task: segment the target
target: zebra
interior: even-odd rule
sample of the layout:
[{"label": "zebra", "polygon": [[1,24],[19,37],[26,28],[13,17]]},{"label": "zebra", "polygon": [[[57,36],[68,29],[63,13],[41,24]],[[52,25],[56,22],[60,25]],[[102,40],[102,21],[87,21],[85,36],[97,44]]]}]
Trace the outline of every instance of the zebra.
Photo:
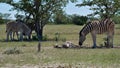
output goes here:
[{"label": "zebra", "polygon": [[97,47],[96,42],[96,34],[101,34],[106,33],[107,35],[107,44],[109,47],[110,45],[112,49],[113,47],[113,43],[114,29],[115,25],[113,21],[109,18],[106,18],[100,21],[96,20],[88,22],[82,29],[79,33],[79,45],[81,46],[85,40],[86,39],[86,35],[89,33],[91,33],[92,38],[93,42],[93,44],[92,48],[96,48]]},{"label": "zebra", "polygon": [[31,30],[28,26],[21,22],[11,21],[9,22],[7,22],[6,27],[7,36],[6,41],[10,40],[9,39],[9,35],[11,39],[11,41],[14,37],[12,39],[12,32],[14,36],[14,33],[16,33],[18,37],[18,32],[20,32],[20,38],[21,42],[23,39],[23,35],[24,33],[27,37],[28,35],[29,40],[31,35]]}]

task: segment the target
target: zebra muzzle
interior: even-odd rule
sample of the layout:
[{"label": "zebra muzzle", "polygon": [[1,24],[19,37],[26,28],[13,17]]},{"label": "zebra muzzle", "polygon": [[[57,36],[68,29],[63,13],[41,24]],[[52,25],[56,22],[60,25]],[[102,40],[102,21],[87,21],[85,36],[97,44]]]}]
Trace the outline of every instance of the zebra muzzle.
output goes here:
[{"label": "zebra muzzle", "polygon": [[80,47],[82,44],[80,41],[79,43]]}]

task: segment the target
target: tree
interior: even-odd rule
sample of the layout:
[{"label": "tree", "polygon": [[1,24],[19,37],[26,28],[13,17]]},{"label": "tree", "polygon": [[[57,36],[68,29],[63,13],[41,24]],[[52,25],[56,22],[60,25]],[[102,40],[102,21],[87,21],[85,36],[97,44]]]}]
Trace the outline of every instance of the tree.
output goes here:
[{"label": "tree", "polygon": [[71,22],[71,20],[69,16],[63,11],[59,11],[59,13],[55,13],[53,16],[53,20],[54,24],[70,24]]},{"label": "tree", "polygon": [[120,16],[115,16],[112,18],[115,23],[116,24],[120,24]]},{"label": "tree", "polygon": [[94,12],[94,13],[90,15],[98,15],[96,14],[100,15],[101,18],[109,17],[113,17],[114,15],[118,15],[120,12],[120,1],[118,0],[82,0],[84,1],[80,4],[75,5],[80,7],[83,6],[90,6],[90,10],[93,10]]},{"label": "tree", "polygon": [[12,15],[10,13],[7,13],[3,14],[3,19],[4,19],[8,20],[10,15]]},{"label": "tree", "polygon": [[3,22],[3,18],[2,20],[3,15],[4,14],[0,13],[0,24],[4,23]]},{"label": "tree", "polygon": [[10,14],[8,13],[3,13],[5,14],[1,13],[0,14],[0,24],[6,23],[9,19]]},{"label": "tree", "polygon": [[74,2],[78,1],[76,0],[20,0],[17,2],[16,2],[13,0],[4,0],[6,1],[2,0],[4,1],[1,0],[1,1],[11,5],[14,7],[13,10],[16,10],[25,12],[25,15],[27,15],[27,17],[33,18],[34,22],[35,22],[36,30],[37,35],[39,40],[42,40],[43,32],[43,28],[47,23],[48,21],[55,12],[59,12],[58,11],[63,9],[63,7],[65,7],[67,3],[71,2],[69,1]]},{"label": "tree", "polygon": [[77,15],[74,15],[76,14],[72,15],[72,22],[77,25],[84,25],[86,22],[88,18],[89,17]]},{"label": "tree", "polygon": [[11,14],[7,13],[2,14],[4,13],[0,13],[0,18],[5,19],[7,20]]}]

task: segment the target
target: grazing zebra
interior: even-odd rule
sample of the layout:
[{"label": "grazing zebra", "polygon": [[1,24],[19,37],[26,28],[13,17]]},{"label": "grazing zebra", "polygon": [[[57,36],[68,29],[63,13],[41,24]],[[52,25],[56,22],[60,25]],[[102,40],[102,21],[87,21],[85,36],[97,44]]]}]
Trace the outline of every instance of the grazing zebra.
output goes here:
[{"label": "grazing zebra", "polygon": [[113,41],[114,31],[114,27],[115,25],[113,21],[109,18],[106,18],[100,21],[92,21],[86,24],[82,29],[79,34],[79,45],[81,46],[84,41],[85,41],[86,37],[87,34],[90,33],[91,33],[91,35],[93,40],[93,44],[92,48],[96,48],[97,44],[96,46],[96,34],[100,34],[107,33],[107,45],[113,47]]},{"label": "grazing zebra", "polygon": [[11,21],[7,23],[6,26],[7,38],[6,37],[7,42],[9,39],[9,35],[12,41],[13,37],[12,39],[12,32],[14,36],[15,31],[17,34],[18,37],[18,32],[20,32],[20,39],[22,42],[23,38],[23,34],[27,36],[28,36],[29,40],[31,35],[31,30],[28,26],[21,22]]},{"label": "grazing zebra", "polygon": [[33,30],[34,31],[35,30],[36,32],[35,27],[35,23],[33,22],[31,23],[26,23],[26,24],[31,30],[31,35]]},{"label": "grazing zebra", "polygon": [[[32,34],[32,31],[35,30],[35,24],[34,23],[25,23],[26,26],[31,29],[31,31],[30,34]],[[17,38],[20,39],[18,38],[18,31],[15,32],[13,32],[13,37],[11,37],[12,40],[14,40],[14,36],[16,32]],[[24,23],[22,20],[16,20],[16,22],[18,22],[18,23]],[[25,32],[23,32],[23,35],[26,36]],[[29,39],[28,40],[30,40],[31,39],[31,36],[28,37]],[[12,33],[11,33],[12,34]],[[11,35],[12,36],[12,35]]]}]

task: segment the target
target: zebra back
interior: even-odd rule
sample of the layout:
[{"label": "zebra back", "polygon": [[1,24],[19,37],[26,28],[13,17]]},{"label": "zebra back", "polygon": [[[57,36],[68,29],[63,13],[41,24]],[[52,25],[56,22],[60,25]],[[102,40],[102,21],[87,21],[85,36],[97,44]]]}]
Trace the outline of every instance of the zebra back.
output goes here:
[{"label": "zebra back", "polygon": [[84,35],[82,34],[86,35],[91,32],[94,31],[95,31],[96,34],[101,34],[109,31],[113,32],[114,30],[114,22],[109,18],[105,18],[107,19],[104,19],[100,21],[97,20],[88,22],[82,29],[80,32],[80,35]]}]

